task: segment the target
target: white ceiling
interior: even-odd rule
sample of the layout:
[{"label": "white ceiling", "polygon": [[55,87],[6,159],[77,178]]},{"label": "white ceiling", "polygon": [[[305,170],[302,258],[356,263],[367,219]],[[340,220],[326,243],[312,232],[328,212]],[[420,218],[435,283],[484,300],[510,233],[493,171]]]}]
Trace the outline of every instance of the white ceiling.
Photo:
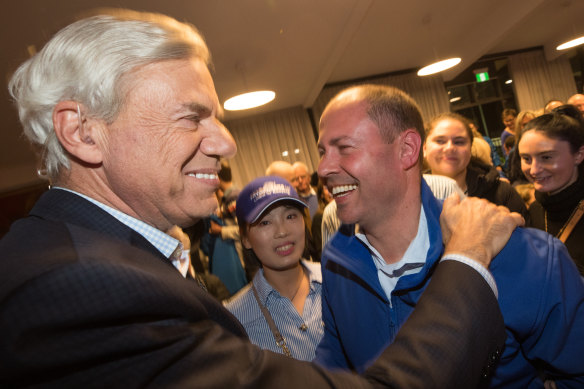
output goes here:
[{"label": "white ceiling", "polygon": [[[227,113],[226,120],[294,106],[310,107],[323,86],[327,83],[422,67],[436,60],[452,56],[462,57],[463,61],[458,67],[444,74],[446,80],[452,79],[480,57],[486,54],[543,46],[549,59],[557,56],[553,49],[559,42],[584,34],[584,0],[412,0],[408,1],[382,0],[59,0],[11,0],[0,16],[1,42],[0,68],[7,77],[28,56],[27,47],[34,44],[39,50],[51,35],[83,12],[98,7],[116,6],[164,13],[195,24],[205,36],[213,56],[216,86],[221,102],[233,95],[252,89],[274,89],[277,94],[276,100],[262,108],[238,113]],[[29,171],[34,159],[26,143],[21,137],[15,110],[9,101],[4,82],[0,103],[2,122],[0,141],[0,189],[13,186],[6,181],[14,181],[14,172]],[[27,173],[22,173],[22,180],[26,180]]]}]

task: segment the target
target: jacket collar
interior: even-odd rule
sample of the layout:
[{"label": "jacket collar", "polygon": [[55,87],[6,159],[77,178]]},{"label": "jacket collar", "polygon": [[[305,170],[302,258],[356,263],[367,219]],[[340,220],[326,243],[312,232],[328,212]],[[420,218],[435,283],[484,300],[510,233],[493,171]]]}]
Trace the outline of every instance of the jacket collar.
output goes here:
[{"label": "jacket collar", "polygon": [[166,257],[141,235],[119,221],[101,208],[80,196],[68,191],[56,189],[51,189],[43,194],[32,209],[29,215],[39,217],[45,219],[72,224],[116,238],[148,251],[154,255],[164,260],[172,266]]}]

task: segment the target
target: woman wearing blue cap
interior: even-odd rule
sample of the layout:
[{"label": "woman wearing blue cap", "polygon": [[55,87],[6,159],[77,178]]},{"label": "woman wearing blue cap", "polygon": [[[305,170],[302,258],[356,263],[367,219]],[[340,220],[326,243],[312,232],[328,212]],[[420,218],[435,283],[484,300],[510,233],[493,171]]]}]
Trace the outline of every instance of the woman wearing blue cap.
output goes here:
[{"label": "woman wearing blue cap", "polygon": [[303,216],[303,210],[306,206],[289,182],[279,177],[268,176],[259,178],[251,182],[241,191],[236,204],[236,212],[243,247],[251,252],[261,265],[252,282],[241,290],[226,303],[226,308],[232,312],[243,325],[251,341],[261,347],[302,360],[312,360],[315,355],[315,350],[323,335],[324,330],[321,315],[321,290],[322,282],[320,264],[301,259],[305,244],[305,228]]}]

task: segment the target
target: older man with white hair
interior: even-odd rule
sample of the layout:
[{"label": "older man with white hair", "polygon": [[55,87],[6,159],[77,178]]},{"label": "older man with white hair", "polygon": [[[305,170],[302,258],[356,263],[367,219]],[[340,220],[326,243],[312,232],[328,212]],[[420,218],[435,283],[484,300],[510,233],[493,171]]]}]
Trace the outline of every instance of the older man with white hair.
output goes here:
[{"label": "older man with white hair", "polygon": [[310,185],[310,176],[307,165],[303,162],[297,161],[292,165],[294,170],[294,177],[292,183],[301,198],[307,205],[310,213],[311,219],[317,211],[319,206],[317,196],[314,190]]}]

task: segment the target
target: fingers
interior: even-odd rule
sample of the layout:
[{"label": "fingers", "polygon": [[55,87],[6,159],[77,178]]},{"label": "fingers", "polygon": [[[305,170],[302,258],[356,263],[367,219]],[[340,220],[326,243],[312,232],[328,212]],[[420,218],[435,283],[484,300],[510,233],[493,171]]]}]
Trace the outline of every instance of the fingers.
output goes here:
[{"label": "fingers", "polygon": [[459,193],[454,193],[445,199],[443,204],[443,208],[449,208],[456,205],[460,203],[460,196],[457,194]]},{"label": "fingers", "polygon": [[517,227],[518,226],[522,227],[525,226],[525,220],[522,215],[516,212],[510,212],[510,216]]},{"label": "fingers", "polygon": [[524,225],[524,219],[517,213],[513,213],[503,206],[497,206],[483,199],[468,197],[456,203],[456,198],[448,199],[440,219],[445,247],[445,253],[455,253],[467,256],[488,267],[492,258],[504,247],[516,227]]}]

